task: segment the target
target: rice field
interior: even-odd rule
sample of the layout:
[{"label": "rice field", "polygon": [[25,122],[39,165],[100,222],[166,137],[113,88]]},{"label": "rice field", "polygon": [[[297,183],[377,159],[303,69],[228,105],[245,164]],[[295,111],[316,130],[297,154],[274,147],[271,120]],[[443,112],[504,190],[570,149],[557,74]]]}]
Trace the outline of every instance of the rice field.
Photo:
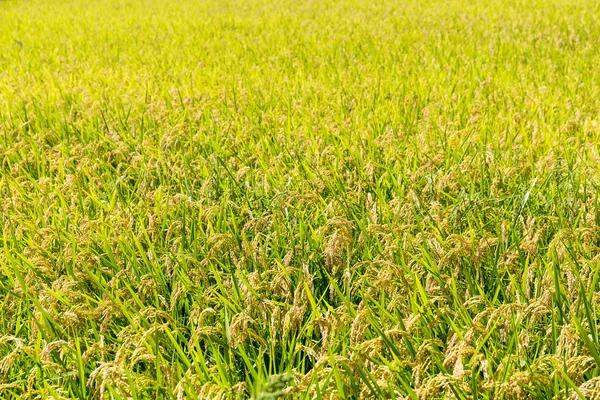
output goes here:
[{"label": "rice field", "polygon": [[600,399],[600,208],[600,4],[592,0],[171,0],[7,0],[0,3],[0,399]]}]

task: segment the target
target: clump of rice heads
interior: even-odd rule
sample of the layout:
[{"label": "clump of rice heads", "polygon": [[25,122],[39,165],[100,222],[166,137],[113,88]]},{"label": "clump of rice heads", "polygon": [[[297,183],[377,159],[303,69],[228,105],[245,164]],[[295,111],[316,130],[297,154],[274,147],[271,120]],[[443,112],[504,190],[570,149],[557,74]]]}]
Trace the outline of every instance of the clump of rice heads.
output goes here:
[{"label": "clump of rice heads", "polygon": [[296,0],[63,1],[9,0],[0,3],[0,395],[4,399],[333,399],[356,398],[425,399],[600,399],[600,219],[597,190],[600,179],[600,22],[595,1],[539,0],[440,1]]}]

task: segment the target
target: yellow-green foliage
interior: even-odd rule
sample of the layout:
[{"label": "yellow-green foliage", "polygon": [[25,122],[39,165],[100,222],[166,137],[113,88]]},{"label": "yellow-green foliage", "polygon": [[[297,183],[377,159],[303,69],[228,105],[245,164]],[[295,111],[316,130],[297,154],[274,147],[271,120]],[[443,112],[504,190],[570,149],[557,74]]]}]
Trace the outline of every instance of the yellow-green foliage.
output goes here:
[{"label": "yellow-green foliage", "polygon": [[599,277],[600,216],[598,208],[600,121],[600,9],[594,0],[381,0],[60,0],[0,0],[0,398],[193,398],[365,398],[448,399],[600,398]]}]

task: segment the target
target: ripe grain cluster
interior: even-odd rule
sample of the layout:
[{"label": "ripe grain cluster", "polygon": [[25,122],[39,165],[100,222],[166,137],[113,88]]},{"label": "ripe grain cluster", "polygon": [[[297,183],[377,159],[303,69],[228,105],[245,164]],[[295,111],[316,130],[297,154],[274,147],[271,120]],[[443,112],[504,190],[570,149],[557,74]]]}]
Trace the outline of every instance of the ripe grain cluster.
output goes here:
[{"label": "ripe grain cluster", "polygon": [[335,399],[360,398],[437,399],[600,399],[600,214],[597,191],[600,179],[600,8],[594,0],[248,0],[10,0],[0,2],[0,399]]}]

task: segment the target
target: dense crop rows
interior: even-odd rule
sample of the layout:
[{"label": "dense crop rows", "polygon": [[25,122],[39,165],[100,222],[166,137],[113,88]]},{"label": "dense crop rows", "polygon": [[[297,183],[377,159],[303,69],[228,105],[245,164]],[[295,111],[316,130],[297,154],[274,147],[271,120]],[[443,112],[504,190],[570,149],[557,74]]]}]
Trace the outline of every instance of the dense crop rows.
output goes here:
[{"label": "dense crop rows", "polygon": [[596,1],[538,0],[531,1],[301,0],[122,0],[74,1],[9,0],[0,3],[0,398],[260,398],[456,398],[461,399],[600,398],[600,215],[597,188],[600,183],[600,9]]}]

